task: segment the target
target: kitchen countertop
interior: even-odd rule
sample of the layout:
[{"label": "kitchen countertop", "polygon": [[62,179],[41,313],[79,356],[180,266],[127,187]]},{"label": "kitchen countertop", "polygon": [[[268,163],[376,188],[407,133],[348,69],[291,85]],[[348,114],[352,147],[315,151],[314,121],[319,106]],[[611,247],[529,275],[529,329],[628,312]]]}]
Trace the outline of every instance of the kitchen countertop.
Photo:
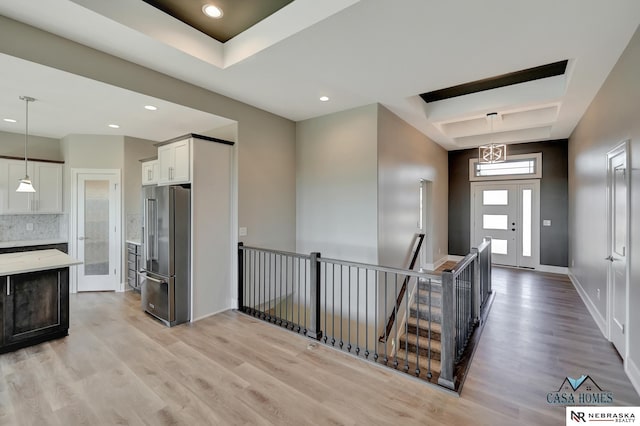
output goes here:
[{"label": "kitchen countertop", "polygon": [[82,264],[82,261],[77,260],[58,250],[51,249],[49,250],[42,250],[14,253],[0,254],[0,276],[45,270],[54,269]]},{"label": "kitchen countertop", "polygon": [[20,247],[33,246],[55,244],[61,244],[69,242],[65,239],[51,239],[47,240],[28,240],[12,241],[0,242],[0,248],[9,248]]}]

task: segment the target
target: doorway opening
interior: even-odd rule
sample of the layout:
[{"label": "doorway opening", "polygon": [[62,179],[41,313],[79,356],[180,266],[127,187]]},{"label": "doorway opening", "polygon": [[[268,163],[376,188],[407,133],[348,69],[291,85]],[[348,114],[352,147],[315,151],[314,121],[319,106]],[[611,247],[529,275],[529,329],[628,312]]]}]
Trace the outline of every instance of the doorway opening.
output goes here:
[{"label": "doorway opening", "polygon": [[435,270],[439,265],[440,259],[434,259],[434,248],[433,211],[433,204],[432,200],[433,194],[433,182],[425,179],[421,179],[418,186],[419,197],[418,225],[417,223],[418,232],[426,235],[419,258],[421,268],[428,270]]}]

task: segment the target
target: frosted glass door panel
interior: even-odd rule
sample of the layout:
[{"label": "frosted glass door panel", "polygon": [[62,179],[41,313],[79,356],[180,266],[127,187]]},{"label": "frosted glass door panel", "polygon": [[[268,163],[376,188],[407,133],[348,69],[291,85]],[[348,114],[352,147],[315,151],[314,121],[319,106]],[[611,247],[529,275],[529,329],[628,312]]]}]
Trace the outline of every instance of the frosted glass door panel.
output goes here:
[{"label": "frosted glass door panel", "polygon": [[490,205],[501,205],[505,206],[508,205],[508,190],[483,190],[483,205],[487,206]]},{"label": "frosted glass door panel", "polygon": [[524,189],[522,192],[522,256],[529,257],[532,255],[532,189]]},{"label": "frosted glass door panel", "polygon": [[508,230],[508,215],[493,215],[483,214],[483,229],[488,230]]},{"label": "frosted glass door panel", "polygon": [[494,239],[493,238],[491,242],[492,246],[492,254],[508,255],[509,254],[508,247],[508,240]]},{"label": "frosted glass door panel", "polygon": [[109,250],[110,246],[109,241],[109,215],[110,211],[109,204],[110,199],[109,186],[109,180],[85,180],[85,209],[84,213],[85,247],[85,275],[109,275]]}]

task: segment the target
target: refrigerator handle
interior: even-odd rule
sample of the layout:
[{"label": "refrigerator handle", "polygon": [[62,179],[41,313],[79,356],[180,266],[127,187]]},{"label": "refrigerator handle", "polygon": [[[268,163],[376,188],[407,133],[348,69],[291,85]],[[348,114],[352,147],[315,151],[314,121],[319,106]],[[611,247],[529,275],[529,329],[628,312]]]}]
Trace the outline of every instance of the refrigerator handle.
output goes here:
[{"label": "refrigerator handle", "polygon": [[145,269],[148,268],[149,252],[149,245],[148,232],[149,226],[148,205],[148,201],[149,201],[146,197],[144,200],[143,207],[144,223],[142,228],[143,236],[143,241],[144,249],[143,247],[144,255],[144,265]]}]

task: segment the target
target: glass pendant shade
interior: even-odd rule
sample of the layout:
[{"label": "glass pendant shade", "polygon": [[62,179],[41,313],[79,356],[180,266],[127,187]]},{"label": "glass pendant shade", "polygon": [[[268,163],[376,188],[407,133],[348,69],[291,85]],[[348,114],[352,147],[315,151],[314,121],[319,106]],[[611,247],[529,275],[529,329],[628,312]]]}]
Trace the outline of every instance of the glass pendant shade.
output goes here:
[{"label": "glass pendant shade", "polygon": [[25,178],[19,180],[19,185],[17,189],[16,188],[16,192],[27,192],[34,193],[36,192],[34,187],[33,186],[31,181],[28,176],[25,176]]},{"label": "glass pendant shade", "polygon": [[26,96],[20,96],[21,100],[25,101],[26,107],[26,114],[25,127],[25,145],[24,147],[25,151],[24,155],[25,161],[25,177],[19,180],[19,184],[15,192],[25,192],[36,193],[35,189],[28,175],[27,144],[28,146],[28,116],[29,118],[28,110],[29,102],[33,102],[36,100],[34,98]]}]

